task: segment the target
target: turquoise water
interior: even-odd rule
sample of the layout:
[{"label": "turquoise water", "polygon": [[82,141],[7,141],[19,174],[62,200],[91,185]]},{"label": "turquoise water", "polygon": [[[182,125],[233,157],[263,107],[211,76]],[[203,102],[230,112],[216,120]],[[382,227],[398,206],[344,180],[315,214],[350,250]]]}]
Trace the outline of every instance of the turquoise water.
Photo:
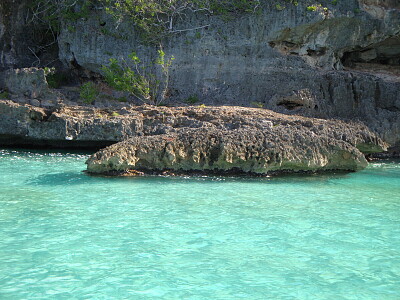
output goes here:
[{"label": "turquoise water", "polygon": [[82,172],[86,155],[0,150],[0,299],[400,299],[400,162],[373,163],[366,171],[341,175],[290,176],[274,178],[165,178],[161,177],[115,178],[90,177]]}]

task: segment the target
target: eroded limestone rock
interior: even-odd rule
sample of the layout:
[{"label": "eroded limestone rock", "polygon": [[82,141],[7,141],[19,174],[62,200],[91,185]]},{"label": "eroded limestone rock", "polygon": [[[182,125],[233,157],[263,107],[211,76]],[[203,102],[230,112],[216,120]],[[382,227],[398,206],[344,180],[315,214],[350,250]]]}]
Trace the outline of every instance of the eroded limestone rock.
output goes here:
[{"label": "eroded limestone rock", "polygon": [[[132,170],[150,172],[174,171],[178,172],[199,171],[252,173],[263,174],[274,172],[283,172],[338,170],[355,171],[366,167],[367,162],[363,153],[380,152],[385,148],[384,143],[360,123],[347,123],[340,121],[329,121],[298,117],[290,117],[258,109],[232,108],[223,107],[204,110],[187,109],[180,112],[199,121],[198,127],[182,127],[178,126],[166,133],[148,136],[138,136],[110,146],[94,154],[87,162],[89,173],[103,174],[124,173]],[[163,111],[165,118],[171,120],[176,110]],[[154,114],[163,112],[156,109]]]},{"label": "eroded limestone rock", "polygon": [[336,120],[327,120],[285,115],[262,109],[235,107],[158,107],[145,105],[133,107],[126,107],[113,111],[88,107],[58,106],[52,110],[0,100],[0,145],[36,145],[76,147],[100,147],[119,142],[95,154],[88,162],[88,170],[93,173],[122,172],[133,169],[161,171],[165,170],[233,172],[262,173],[282,171],[357,170],[366,166],[365,154],[385,151],[388,145],[361,123]]}]

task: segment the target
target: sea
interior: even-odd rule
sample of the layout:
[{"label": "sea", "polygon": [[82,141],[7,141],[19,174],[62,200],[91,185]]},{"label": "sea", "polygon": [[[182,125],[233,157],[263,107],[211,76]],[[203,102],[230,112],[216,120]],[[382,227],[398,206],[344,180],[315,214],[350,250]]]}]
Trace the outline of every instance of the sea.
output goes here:
[{"label": "sea", "polygon": [[272,299],[400,299],[400,160],[374,160],[365,170],[354,173],[332,173],[251,178],[251,177],[186,176],[96,177],[85,174],[85,162],[90,154],[55,150],[0,149],[0,299]]}]

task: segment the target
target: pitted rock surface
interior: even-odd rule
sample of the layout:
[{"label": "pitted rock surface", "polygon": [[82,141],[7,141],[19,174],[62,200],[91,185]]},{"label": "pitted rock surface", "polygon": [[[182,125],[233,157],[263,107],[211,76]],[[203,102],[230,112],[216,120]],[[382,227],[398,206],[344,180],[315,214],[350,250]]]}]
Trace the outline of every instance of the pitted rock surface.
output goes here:
[{"label": "pitted rock surface", "polygon": [[358,170],[366,166],[367,162],[363,155],[386,150],[387,144],[360,122],[348,122],[337,120],[327,120],[280,114],[263,109],[236,107],[158,107],[149,105],[125,107],[115,111],[77,106],[59,106],[52,110],[0,100],[0,144],[5,145],[31,145],[84,147],[93,146],[101,147],[114,144],[97,153],[88,160],[88,171],[94,173],[124,172],[132,169],[156,171],[170,170],[195,171],[233,171],[263,174],[274,171]]},{"label": "pitted rock surface", "polygon": [[[364,126],[360,123],[347,123],[337,120],[330,121],[293,116],[287,116],[264,110],[233,107],[209,108],[192,108],[163,109],[155,108],[143,112],[149,118],[145,120],[144,132],[149,135],[138,136],[110,146],[94,154],[87,162],[87,172],[101,174],[120,174],[132,171],[156,172],[171,171],[183,172],[187,171],[252,173],[265,174],[280,172],[343,170],[355,171],[366,167],[365,153],[380,152],[385,148],[385,144]],[[157,128],[154,132],[151,128]]]}]

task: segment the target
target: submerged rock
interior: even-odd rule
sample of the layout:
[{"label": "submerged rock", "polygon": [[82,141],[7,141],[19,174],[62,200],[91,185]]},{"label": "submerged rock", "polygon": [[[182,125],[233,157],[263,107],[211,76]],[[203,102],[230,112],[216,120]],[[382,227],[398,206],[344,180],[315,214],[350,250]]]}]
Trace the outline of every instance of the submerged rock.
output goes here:
[{"label": "submerged rock", "polygon": [[[161,173],[165,171],[182,172],[190,172],[195,171],[219,173],[246,173],[265,174],[281,172],[317,171],[336,170],[356,171],[367,167],[367,161],[364,154],[383,151],[386,145],[363,125],[359,123],[348,123],[336,120],[330,121],[300,117],[290,117],[264,110],[222,107],[209,110],[207,115],[200,114],[200,119],[206,118],[198,128],[177,128],[172,132],[149,136],[138,136],[110,146],[98,152],[89,158],[87,162],[88,173],[101,174],[124,174],[133,170],[147,172]],[[219,128],[211,123],[218,120],[226,124],[234,124],[240,119],[240,125],[236,128]]]}]

